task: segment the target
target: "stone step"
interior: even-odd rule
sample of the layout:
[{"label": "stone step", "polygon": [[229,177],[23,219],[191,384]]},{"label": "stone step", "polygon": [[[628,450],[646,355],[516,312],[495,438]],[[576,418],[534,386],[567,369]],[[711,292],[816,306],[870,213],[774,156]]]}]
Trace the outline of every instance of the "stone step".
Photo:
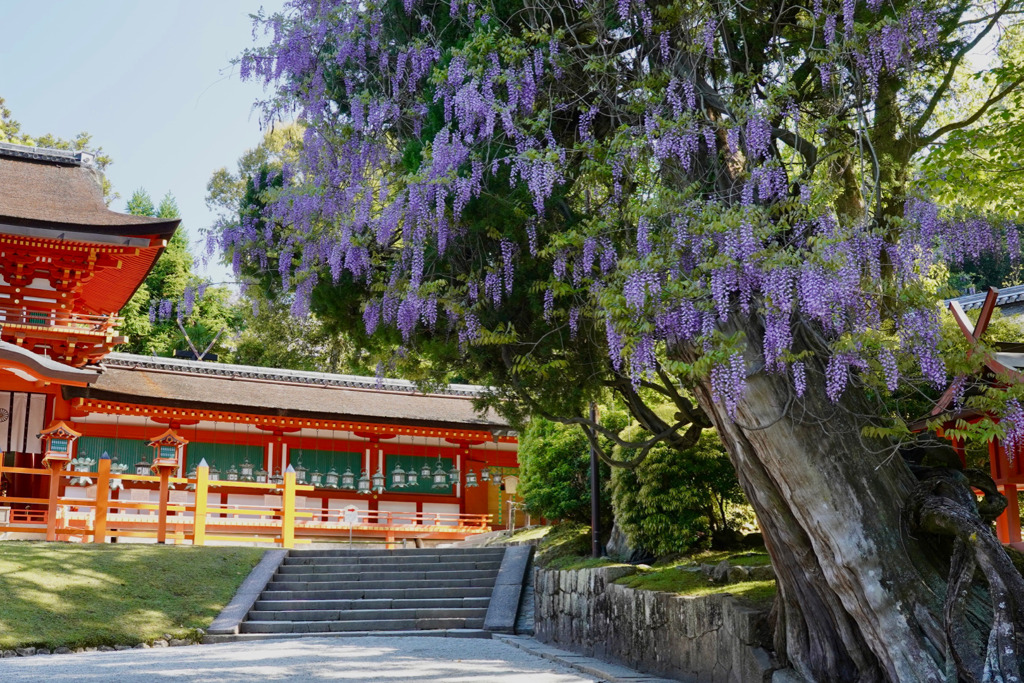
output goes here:
[{"label": "stone step", "polygon": [[403,619],[359,621],[245,621],[240,624],[240,633],[270,633],[274,634],[289,633],[313,634],[318,633],[354,631],[396,631],[419,630],[474,629],[483,628],[483,618],[425,618],[423,619]]},{"label": "stone step", "polygon": [[476,618],[483,619],[486,615],[486,608],[428,608],[424,609],[366,609],[350,610],[312,609],[290,610],[254,610],[249,613],[248,619],[255,622],[284,621],[294,622],[305,621],[320,621],[324,622],[345,621],[385,622],[399,620],[404,620]]},{"label": "stone step", "polygon": [[289,558],[332,557],[354,558],[359,560],[386,557],[396,562],[409,561],[404,558],[414,558],[410,561],[434,561],[423,558],[442,558],[446,561],[469,557],[478,558],[484,560],[488,559],[501,558],[504,553],[504,548],[448,548],[444,549],[433,548],[431,549],[397,549],[393,550],[377,549],[294,549],[289,552]]},{"label": "stone step", "polygon": [[403,590],[421,588],[425,585],[433,588],[494,587],[496,577],[492,574],[486,577],[469,579],[449,579],[424,581],[420,580],[362,581],[332,581],[328,580],[316,581],[288,581],[275,579],[266,586],[266,591],[298,591],[321,590],[339,591],[346,590]]},{"label": "stone step", "polygon": [[373,599],[279,600],[273,599],[269,600],[259,599],[253,608],[258,611],[278,611],[315,609],[324,610],[413,609],[448,608],[477,608],[486,609],[490,601],[490,597],[468,597],[466,598],[426,598],[422,599],[386,598]]},{"label": "stone step", "polygon": [[340,581],[420,581],[428,584],[441,580],[458,580],[481,579],[497,576],[497,569],[481,570],[450,570],[439,568],[429,571],[340,571],[336,568],[329,572],[281,571],[285,569],[296,570],[307,570],[307,567],[296,567],[280,568],[273,581],[301,582]]},{"label": "stone step", "polygon": [[420,586],[403,589],[366,589],[364,585],[354,589],[340,590],[324,590],[318,585],[316,589],[302,590],[273,589],[269,587],[259,596],[264,600],[307,600],[312,601],[335,600],[374,600],[383,599],[387,600],[410,599],[441,599],[450,600],[470,598],[490,598],[493,588],[488,586],[471,587],[428,588]]},{"label": "stone step", "polygon": [[286,561],[277,569],[281,573],[328,572],[337,571],[397,571],[400,566],[402,571],[433,571],[444,569],[455,571],[474,570],[497,570],[501,564],[501,559],[487,560],[461,560],[449,562],[433,562],[395,563],[384,561],[369,563],[354,563],[346,561],[342,558],[299,558],[299,561],[288,561],[292,559],[286,557]]},{"label": "stone step", "polygon": [[[220,635],[207,634],[203,639],[204,644],[250,641],[258,641],[272,639],[294,639],[312,637],[380,637],[381,631],[338,631],[336,632],[276,633],[247,633]],[[451,629],[443,630],[425,629],[421,630],[387,631],[387,637],[436,637],[492,639],[492,632],[481,629]]]}]

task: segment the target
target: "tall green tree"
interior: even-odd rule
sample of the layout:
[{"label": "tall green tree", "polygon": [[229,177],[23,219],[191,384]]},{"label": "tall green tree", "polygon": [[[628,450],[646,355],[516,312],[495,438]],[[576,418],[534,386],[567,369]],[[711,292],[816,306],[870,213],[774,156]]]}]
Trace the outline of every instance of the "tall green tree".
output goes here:
[{"label": "tall green tree", "polygon": [[[949,106],[954,83],[974,48],[1018,21],[1024,2],[1004,0],[983,7],[967,0],[824,0],[813,2],[674,0],[507,2],[295,0],[283,15],[261,18],[270,41],[243,57],[242,70],[276,89],[266,101],[267,118],[299,116],[305,128],[300,161],[258,181],[236,227],[221,234],[227,256],[255,286],[282,288],[295,298],[294,313],[328,315],[400,361],[442,379],[456,372],[496,387],[495,403],[514,419],[531,413],[585,426],[593,442],[601,435],[643,457],[661,442],[683,452],[714,425],[760,522],[778,578],[777,651],[808,681],[1020,679],[1024,634],[1024,581],[988,527],[1005,502],[985,475],[899,458],[901,428],[880,398],[905,387],[936,392],[972,366],[940,334],[938,270],[989,249],[1013,246],[990,223],[962,221],[917,182],[918,161],[936,143],[965,128],[1021,90],[1024,74],[1010,59],[988,68],[994,86],[963,112]],[[652,438],[634,445],[581,417],[585,404],[611,390]],[[1004,421],[977,428],[1016,442],[1024,432],[1023,388],[999,395]],[[667,422],[655,409],[650,394],[676,407]],[[987,493],[979,504],[970,485]]]},{"label": "tall green tree", "polygon": [[234,362],[256,366],[338,373],[366,374],[366,367],[358,363],[359,353],[343,334],[338,334],[314,317],[298,319],[292,316],[287,304],[252,291],[247,293],[237,307],[240,312],[232,357]]},{"label": "tall green tree", "polygon": [[[347,325],[339,326],[331,316],[312,315],[297,317],[290,314],[296,299],[286,290],[276,286],[266,277],[261,286],[243,287],[237,309],[239,313],[234,356],[236,362],[260,366],[331,372],[352,372],[364,374],[368,371],[367,360],[345,332]],[[224,166],[213,173],[207,185],[207,206],[219,215],[209,237],[214,243],[224,234],[243,229],[243,208],[255,201],[259,192],[255,186],[271,174],[279,174],[285,164],[297,162],[302,143],[303,127],[294,124],[274,127],[265,134],[260,144],[244,153],[238,160],[233,171]]]},{"label": "tall green tree", "polygon": [[[228,353],[239,315],[230,302],[230,291],[224,287],[209,287],[193,270],[194,259],[184,229],[179,228],[168,242],[167,246],[142,284],[122,311],[124,322],[122,329],[130,341],[117,349],[125,352],[169,356],[176,351],[190,350],[185,333],[201,353],[216,338],[217,342],[210,352],[221,354]],[[181,218],[175,198],[168,192],[156,207],[147,191],[141,188],[133,193],[126,206],[126,211],[133,215],[167,218]]]}]

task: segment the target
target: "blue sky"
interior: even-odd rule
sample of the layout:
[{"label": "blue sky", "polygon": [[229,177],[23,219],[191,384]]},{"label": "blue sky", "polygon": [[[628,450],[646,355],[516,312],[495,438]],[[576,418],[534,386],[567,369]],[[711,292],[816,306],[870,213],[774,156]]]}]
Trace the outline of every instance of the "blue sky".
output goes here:
[{"label": "blue sky", "polygon": [[[198,254],[199,231],[214,220],[204,205],[206,184],[212,172],[223,165],[233,168],[238,157],[261,139],[258,114],[252,111],[252,103],[264,94],[259,84],[241,82],[230,61],[253,42],[250,15],[262,7],[269,13],[281,8],[281,0],[0,0],[0,24],[5,30],[0,46],[0,96],[29,135],[51,133],[67,138],[85,130],[114,159],[106,174],[121,197],[111,207],[120,211],[135,189],[143,186],[157,202],[168,190],[176,197],[190,238]],[[208,274],[216,280],[227,278],[225,269],[213,266]]]}]

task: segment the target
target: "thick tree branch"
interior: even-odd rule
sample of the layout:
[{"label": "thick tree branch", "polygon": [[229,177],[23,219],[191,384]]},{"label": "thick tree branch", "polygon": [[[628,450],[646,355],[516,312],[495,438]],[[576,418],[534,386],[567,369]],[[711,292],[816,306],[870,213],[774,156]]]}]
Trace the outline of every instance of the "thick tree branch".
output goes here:
[{"label": "thick tree branch", "polygon": [[922,113],[911,127],[915,139],[919,137],[951,85],[956,72],[966,55],[979,44],[992,29],[997,25],[1000,20],[1017,0],[1004,0],[1003,4],[991,15],[988,25],[976,35],[974,39],[966,44],[951,58],[946,72],[940,84]]},{"label": "thick tree branch", "polygon": [[778,127],[773,127],[773,135],[784,143],[798,152],[804,159],[808,171],[812,171],[817,163],[818,150],[812,143],[796,133],[792,131]]},{"label": "thick tree branch", "polygon": [[1020,77],[1012,82],[994,96],[990,94],[989,99],[972,115],[960,121],[951,123],[941,127],[929,135],[921,139],[918,148],[925,146],[934,142],[948,133],[971,125],[981,118],[990,108],[1002,100],[1008,95],[1019,87],[1024,83],[1024,77]]}]

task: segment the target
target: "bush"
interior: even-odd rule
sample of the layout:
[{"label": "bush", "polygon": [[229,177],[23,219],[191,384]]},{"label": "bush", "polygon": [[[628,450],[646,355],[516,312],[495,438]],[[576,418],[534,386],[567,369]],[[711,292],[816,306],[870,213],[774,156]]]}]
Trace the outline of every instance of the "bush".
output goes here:
[{"label": "bush", "polygon": [[[567,520],[589,524],[591,512],[589,476],[589,444],[581,426],[564,425],[536,417],[530,423],[521,441],[519,450],[520,478],[518,491],[531,514],[551,520]],[[601,483],[601,506],[604,528],[610,528],[611,502],[607,484],[611,476],[609,467],[601,462],[599,469]],[[614,429],[620,429],[628,423],[623,413],[610,411],[602,414],[601,424]],[[611,452],[611,444],[601,440],[605,452]]]},{"label": "bush", "polygon": [[[727,509],[729,505],[744,500],[732,466],[715,431],[704,431],[695,447],[684,451],[675,450],[663,443],[655,446],[640,465],[634,470],[616,468],[612,476],[612,501],[615,518],[628,537],[632,546],[657,556],[662,556],[710,546],[712,534],[728,529]],[[625,437],[635,439],[643,433],[634,427]],[[627,459],[637,454],[626,451],[618,456]]]}]

